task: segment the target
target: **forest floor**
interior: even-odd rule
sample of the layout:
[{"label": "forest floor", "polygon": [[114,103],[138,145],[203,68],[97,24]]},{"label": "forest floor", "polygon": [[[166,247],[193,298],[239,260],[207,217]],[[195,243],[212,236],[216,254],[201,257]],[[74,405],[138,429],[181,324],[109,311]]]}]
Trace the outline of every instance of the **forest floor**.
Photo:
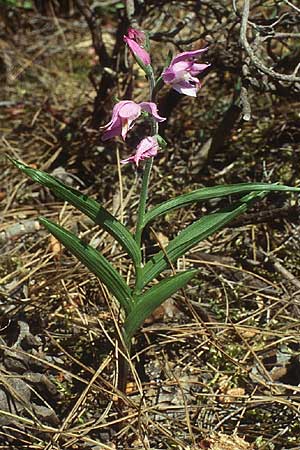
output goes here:
[{"label": "forest floor", "polygon": [[[0,449],[128,449],[293,449],[300,448],[300,267],[299,208],[295,194],[271,193],[233,223],[202,242],[176,264],[175,270],[191,267],[199,268],[199,274],[184,291],[177,294],[147,320],[135,339],[129,379],[121,410],[115,388],[118,364],[115,327],[119,320],[118,308],[103,286],[38,223],[38,215],[58,222],[98,248],[123,273],[131,269],[119,248],[107,235],[72,207],[56,198],[46,189],[28,179],[9,162],[6,155],[48,172],[99,201],[128,225],[133,227],[139,188],[132,165],[120,168],[118,152],[123,152],[121,145],[103,145],[100,132],[88,128],[95,93],[89,78],[90,69],[96,70],[90,36],[84,21],[60,20],[30,16],[21,18],[20,28],[0,39],[3,68],[1,75],[0,123],[1,141],[0,168]],[[300,140],[299,103],[264,95],[251,95],[252,119],[238,124],[215,154],[208,157],[205,146],[231,102],[232,78],[225,72],[222,85],[211,70],[197,99],[184,98],[174,111],[164,135],[169,146],[155,160],[149,199],[151,205],[199,187],[242,182],[279,182],[293,186],[299,184]],[[145,238],[145,255],[153,254],[158,247],[157,238],[164,242],[201,215],[230,204],[231,199],[218,199],[198,204],[157,220]],[[110,107],[102,123],[109,121]]]}]

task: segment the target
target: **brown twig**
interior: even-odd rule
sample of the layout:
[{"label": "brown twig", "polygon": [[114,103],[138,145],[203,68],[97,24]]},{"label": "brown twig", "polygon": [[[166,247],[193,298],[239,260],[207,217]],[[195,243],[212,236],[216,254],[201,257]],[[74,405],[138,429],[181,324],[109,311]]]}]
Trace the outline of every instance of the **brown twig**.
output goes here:
[{"label": "brown twig", "polygon": [[106,49],[105,45],[103,41],[101,27],[98,19],[95,14],[91,11],[90,7],[85,0],[75,0],[78,8],[81,13],[84,17],[90,30],[92,38],[93,46],[101,64],[105,67],[109,67],[111,64],[111,59]]},{"label": "brown twig", "polygon": [[257,69],[276,80],[292,82],[300,82],[300,77],[297,77],[296,74],[300,66],[297,66],[293,74],[283,74],[276,72],[272,69],[266,66],[260,58],[256,54],[251,46],[248,41],[247,34],[247,30],[250,11],[250,0],[244,0],[242,15],[241,25],[240,32],[240,40],[243,47],[247,53],[251,61]]}]

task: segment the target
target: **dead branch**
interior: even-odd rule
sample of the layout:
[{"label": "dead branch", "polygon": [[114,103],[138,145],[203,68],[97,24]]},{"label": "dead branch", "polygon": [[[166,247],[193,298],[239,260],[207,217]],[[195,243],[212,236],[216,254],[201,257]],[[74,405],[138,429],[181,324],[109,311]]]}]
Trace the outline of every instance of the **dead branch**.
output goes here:
[{"label": "dead branch", "polygon": [[247,38],[247,31],[249,19],[250,9],[250,0],[244,0],[240,32],[240,40],[243,47],[247,53],[251,61],[255,66],[260,71],[276,80],[285,81],[292,83],[300,82],[300,77],[296,75],[300,67],[299,63],[292,74],[282,74],[273,70],[269,67],[267,67],[254,51],[249,42]]},{"label": "dead branch", "polygon": [[85,0],[75,0],[78,8],[81,13],[84,17],[90,30],[92,38],[93,46],[97,55],[99,59],[100,64],[105,67],[111,67],[111,59],[107,51],[102,37],[101,26],[97,17],[93,12],[88,4]]}]

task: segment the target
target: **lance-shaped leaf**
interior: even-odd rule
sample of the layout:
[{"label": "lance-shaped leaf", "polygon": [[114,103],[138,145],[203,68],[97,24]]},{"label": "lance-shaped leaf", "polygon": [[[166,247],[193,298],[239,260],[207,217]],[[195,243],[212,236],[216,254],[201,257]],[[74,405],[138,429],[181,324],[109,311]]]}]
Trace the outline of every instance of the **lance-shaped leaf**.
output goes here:
[{"label": "lance-shaped leaf", "polygon": [[261,197],[265,195],[265,191],[261,193],[251,193],[241,199],[240,201],[229,208],[202,217],[182,231],[169,243],[164,252],[160,251],[148,261],[143,269],[143,287],[160,274],[164,270],[168,267],[170,262],[174,262],[202,240],[206,238],[231,221],[239,215],[247,210],[248,204],[257,197]]},{"label": "lance-shaped leaf", "polygon": [[198,270],[189,270],[163,280],[149,289],[143,294],[136,299],[135,305],[126,319],[124,324],[125,338],[128,343],[134,334],[144,321],[153,311],[167,299],[188,283],[198,272]]},{"label": "lance-shaped leaf", "polygon": [[146,214],[144,220],[144,226],[158,216],[181,207],[183,207],[194,202],[202,201],[214,198],[218,198],[230,195],[256,191],[260,192],[263,191],[277,191],[296,192],[300,192],[300,188],[285,186],[286,185],[255,183],[239,183],[241,184],[227,185],[222,185],[211,187],[198,189],[189,193],[183,194],[173,199],[164,202],[149,210]]},{"label": "lance-shaped leaf", "polygon": [[106,285],[109,290],[116,298],[127,314],[131,311],[133,300],[131,294],[131,290],[117,271],[107,260],[102,254],[92,247],[85,243],[71,232],[45,218],[39,218],[40,223],[46,227],[67,249]]},{"label": "lance-shaped leaf", "polygon": [[126,227],[120,222],[96,201],[83,194],[79,191],[64,184],[54,177],[44,172],[25,165],[17,160],[11,159],[14,164],[28,176],[33,180],[48,188],[61,199],[70,203],[93,220],[96,224],[101,226],[106,231],[114,237],[131,257],[135,265],[136,266],[140,264],[140,252],[133,237]]}]

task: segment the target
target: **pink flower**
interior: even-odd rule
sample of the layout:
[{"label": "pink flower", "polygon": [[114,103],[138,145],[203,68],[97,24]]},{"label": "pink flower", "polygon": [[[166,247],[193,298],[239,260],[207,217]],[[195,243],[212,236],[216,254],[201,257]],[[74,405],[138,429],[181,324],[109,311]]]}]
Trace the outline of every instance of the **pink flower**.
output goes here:
[{"label": "pink flower", "polygon": [[119,102],[114,106],[112,114],[112,120],[102,128],[107,131],[105,131],[102,137],[102,140],[105,141],[115,136],[119,135],[123,136],[122,137],[124,141],[128,132],[133,126],[135,121],[141,114],[143,110],[153,116],[157,122],[161,122],[167,120],[159,115],[157,109],[157,105],[152,102],[142,102],[138,104],[133,101],[128,100],[124,100]]},{"label": "pink flower", "polygon": [[145,36],[143,32],[132,28],[129,28],[128,32],[128,36],[124,36],[124,40],[130,49],[133,55],[137,58],[146,66],[151,64],[151,61],[150,56],[147,51],[143,48],[143,45],[145,40]]},{"label": "pink flower", "polygon": [[128,38],[135,40],[139,45],[143,45],[145,41],[145,34],[143,31],[132,28],[129,28],[128,31]]},{"label": "pink flower", "polygon": [[146,137],[139,143],[136,149],[136,153],[128,158],[121,161],[122,164],[125,164],[131,162],[135,163],[138,168],[139,162],[140,161],[156,156],[159,149],[159,145],[155,137]]},{"label": "pink flower", "polygon": [[199,80],[195,76],[205,70],[211,64],[201,64],[195,63],[195,59],[199,57],[201,53],[206,51],[207,48],[181,53],[174,57],[169,65],[162,74],[162,77],[165,83],[171,85],[173,89],[182,94],[196,97],[197,91],[201,85]]}]

